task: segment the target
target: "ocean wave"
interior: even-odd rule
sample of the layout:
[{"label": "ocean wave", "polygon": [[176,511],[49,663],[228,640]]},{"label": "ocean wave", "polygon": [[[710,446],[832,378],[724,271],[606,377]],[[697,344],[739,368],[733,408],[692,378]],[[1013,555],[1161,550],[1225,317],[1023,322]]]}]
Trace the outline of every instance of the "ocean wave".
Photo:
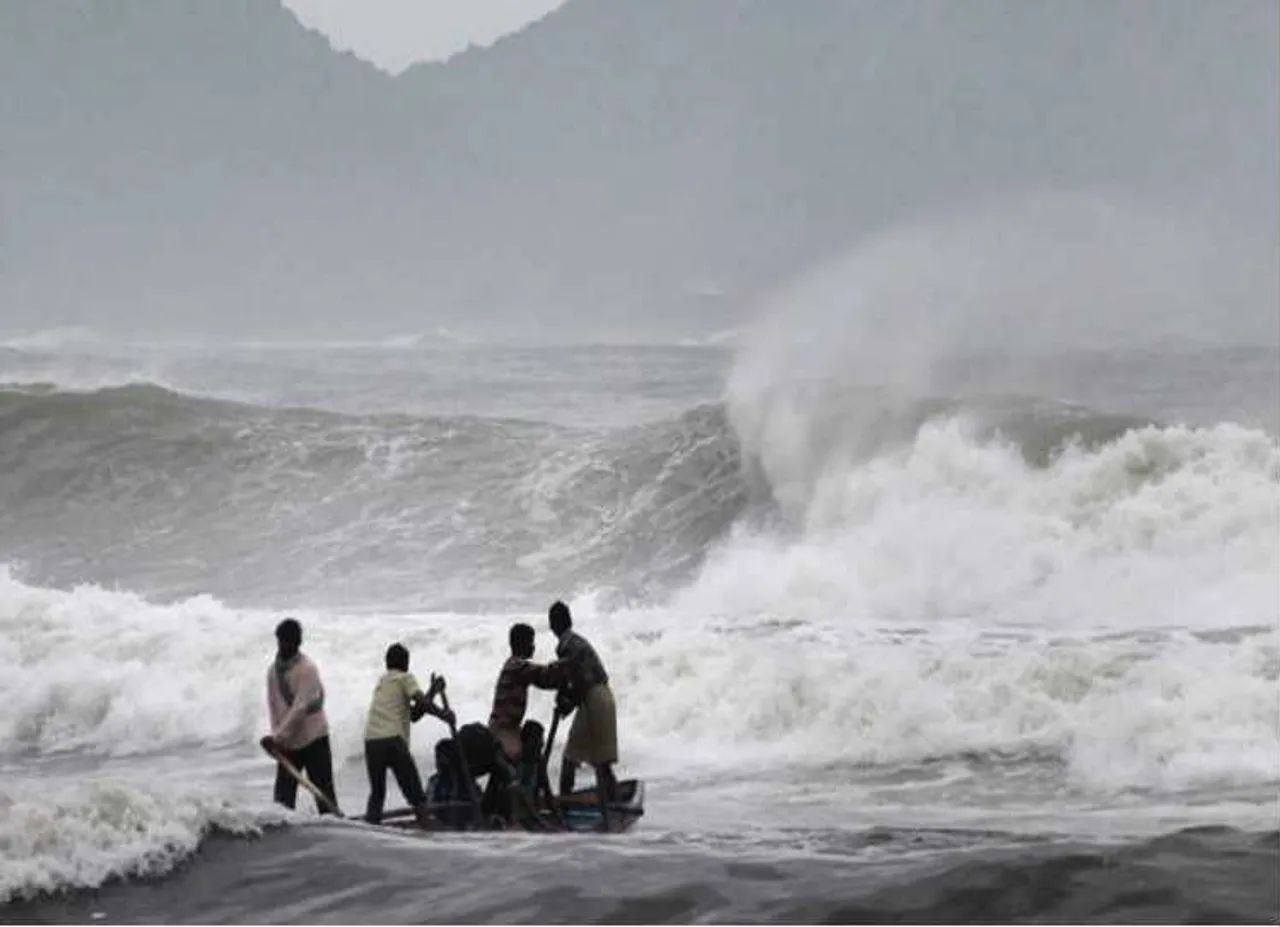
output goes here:
[{"label": "ocean wave", "polygon": [[[1280,712],[1273,694],[1280,677],[1280,631],[1273,620],[1277,544],[1244,476],[1270,473],[1243,442],[1234,456],[1212,450],[1232,435],[1188,435],[1174,467],[1167,459],[1155,480],[1137,449],[1156,438],[1177,448],[1176,435],[1134,434],[1102,460],[1086,453],[1039,472],[1010,448],[988,447],[1002,464],[967,471],[1023,481],[1022,491],[993,496],[990,511],[1020,509],[1038,539],[986,532],[962,545],[939,538],[923,575],[911,558],[849,556],[828,528],[780,545],[778,536],[734,537],[682,593],[659,605],[617,609],[590,598],[573,600],[579,624],[605,656],[619,701],[623,773],[643,775],[662,794],[698,805],[728,800],[734,820],[778,808],[788,829],[803,821],[806,804],[819,794],[824,827],[846,813],[900,821],[955,820],[988,793],[1004,815],[1123,814],[1132,795],[1156,806],[1160,822],[1239,789],[1255,820],[1267,818],[1280,764]],[[255,833],[283,818],[183,776],[181,790],[165,788],[157,756],[186,769],[184,758],[220,751],[248,761],[265,726],[263,687],[279,611],[235,608],[205,595],[168,603],[97,585],[43,589],[6,570],[0,572],[0,754],[17,771],[0,794],[0,902],[168,872],[192,857],[210,832]],[[513,617],[532,620],[546,637],[541,615],[384,614],[310,610],[297,613],[325,681],[335,758],[340,766],[359,762],[365,710],[388,641],[405,641],[416,672],[448,675],[452,703],[463,719],[484,718]],[[920,537],[920,527],[888,505],[879,518],[849,518],[838,530],[874,549]],[[1025,858],[974,871],[998,905],[1008,885],[1039,877]],[[960,498],[903,467],[933,525]],[[43,776],[46,761],[94,767],[105,760],[130,774],[118,779]],[[413,752],[425,759],[438,730],[414,731]],[[926,574],[935,597],[915,604],[908,593]],[[551,708],[546,694],[533,693],[529,712],[544,718]],[[927,889],[949,905],[951,875]],[[831,564],[799,570],[802,550]],[[934,440],[965,442],[964,434],[941,427]],[[793,904],[776,916],[809,917]],[[1135,527],[1147,546],[1133,548]]]},{"label": "ocean wave", "polygon": [[[1135,623],[1125,635],[1110,627],[1054,628],[1052,614],[1001,629],[995,613],[982,626],[938,620],[893,623],[881,616],[831,609],[824,620],[782,610],[791,621],[753,614],[729,600],[710,610],[683,604],[602,612],[589,600],[575,601],[580,623],[606,658],[618,697],[628,766],[650,776],[690,776],[701,770],[749,781],[795,767],[834,770],[841,787],[873,788],[877,768],[938,763],[977,783],[991,774],[987,759],[1004,757],[1014,770],[1029,769],[1095,800],[1132,788],[1170,795],[1210,787],[1256,787],[1275,781],[1280,755],[1275,687],[1280,669],[1280,632],[1267,620],[1272,586],[1240,587],[1236,612],[1197,617],[1213,633]],[[250,748],[266,724],[262,690],[279,612],[233,609],[207,597],[166,604],[91,586],[68,591],[41,589],[4,574],[0,579],[0,696],[8,708],[0,724],[0,757],[83,756],[124,757],[192,749]],[[451,700],[463,717],[485,717],[512,615],[301,613],[308,651],[319,663],[326,683],[335,754],[341,760],[359,759],[365,709],[388,643],[400,639],[412,650],[417,673],[442,672],[450,679]],[[1088,590],[1101,605],[1132,595],[1132,588]],[[545,716],[549,699],[538,692],[529,710]],[[1253,619],[1253,629],[1220,632],[1245,616]],[[1159,592],[1167,605],[1187,593],[1178,587]],[[1232,591],[1228,583],[1212,592],[1219,598]],[[516,613],[544,629],[541,617]]]},{"label": "ocean wave", "polygon": [[[611,588],[617,602],[659,598],[686,584],[723,539],[754,524],[770,523],[783,532],[841,517],[843,489],[934,453],[953,472],[1011,447],[1033,470],[1053,472],[1061,459],[1101,454],[1141,433],[1152,449],[1180,433],[1139,418],[1028,398],[889,401],[881,390],[866,390],[808,404],[798,420],[770,406],[764,428],[752,427],[738,406],[709,403],[648,423],[610,429],[468,415],[353,414],[314,408],[266,406],[175,391],[149,382],[86,390],[37,383],[0,388],[0,490],[12,501],[0,516],[7,540],[0,554],[53,581],[111,576],[172,596],[207,591],[282,601],[303,591],[323,592],[328,604],[431,601],[456,606]],[[1228,425],[1222,430],[1189,430],[1210,454],[1214,441],[1230,442]],[[944,448],[936,436],[949,429],[958,435]],[[1254,441],[1265,456],[1268,438]],[[1159,464],[1145,478],[1162,478]]]},{"label": "ocean wave", "polygon": [[158,884],[113,886],[14,905],[5,912],[19,919],[84,922],[104,916],[121,921],[263,920],[279,924],[324,918],[341,922],[417,923],[425,910],[446,922],[578,923],[768,923],[1167,922],[1264,923],[1274,914],[1277,901],[1275,874],[1280,834],[1196,826],[1152,838],[1105,842],[1020,836],[995,830],[870,828],[856,831],[801,830],[767,841],[741,833],[694,841],[633,836],[622,842],[504,839],[501,844],[373,837],[344,828],[302,828],[254,843],[209,841],[197,865]]},{"label": "ocean wave", "polygon": [[[153,385],[138,384],[84,392],[32,387],[0,391],[0,490],[16,502],[0,516],[11,540],[4,554],[56,579],[61,565],[79,571],[87,557],[102,569],[181,596],[207,588],[274,589],[277,595],[337,586],[385,602],[415,594],[459,600],[522,588],[540,592],[585,580],[642,584],[686,569],[742,508],[736,451],[717,408],[704,406],[665,422],[611,431],[475,416],[354,415],[307,408],[275,408],[185,395]],[[426,590],[416,563],[433,567]]]},{"label": "ocean wave", "polygon": [[80,782],[16,781],[10,778],[0,796],[0,905],[74,889],[93,889],[115,879],[164,876],[192,857],[208,834],[223,833],[244,836],[259,834],[263,828],[286,820],[282,809],[246,808],[190,783],[178,787],[140,786],[134,782],[102,780]]},{"label": "ocean wave", "polygon": [[1120,846],[1101,846],[1078,843],[1024,844],[958,856],[945,855],[881,883],[874,882],[843,891],[817,891],[814,896],[765,902],[757,908],[763,920],[789,922],[865,923],[902,922],[967,923],[1180,921],[1184,922],[1262,922],[1276,909],[1276,883],[1272,877],[1277,858],[1277,833],[1249,834],[1226,828],[1190,828],[1153,839]]},{"label": "ocean wave", "polygon": [[100,345],[107,340],[87,326],[64,326],[32,332],[22,335],[15,335],[0,339],[0,348],[5,348],[15,351],[33,351],[44,352],[72,348]]}]

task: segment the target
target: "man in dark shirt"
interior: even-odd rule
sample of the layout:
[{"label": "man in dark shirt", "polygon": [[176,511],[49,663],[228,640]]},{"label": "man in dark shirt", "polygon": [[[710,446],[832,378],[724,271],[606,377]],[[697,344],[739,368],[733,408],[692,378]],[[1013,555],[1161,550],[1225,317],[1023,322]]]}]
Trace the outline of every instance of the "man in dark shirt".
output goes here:
[{"label": "man in dark shirt", "polygon": [[555,689],[564,684],[566,668],[557,663],[549,666],[532,662],[535,646],[535,631],[528,624],[516,623],[509,631],[510,655],[504,664],[496,681],[488,727],[512,763],[519,763],[522,753],[521,727],[527,707],[528,690],[531,685],[546,690]]},{"label": "man in dark shirt", "polygon": [[577,765],[585,763],[593,767],[596,773],[597,789],[602,805],[616,801],[617,788],[612,766],[617,762],[616,705],[609,684],[609,677],[596,651],[586,639],[572,630],[572,618],[567,605],[558,600],[549,609],[550,628],[558,636],[557,664],[565,667],[567,678],[557,702],[557,708],[564,714],[576,711],[562,759],[560,790],[562,797],[573,791]]}]

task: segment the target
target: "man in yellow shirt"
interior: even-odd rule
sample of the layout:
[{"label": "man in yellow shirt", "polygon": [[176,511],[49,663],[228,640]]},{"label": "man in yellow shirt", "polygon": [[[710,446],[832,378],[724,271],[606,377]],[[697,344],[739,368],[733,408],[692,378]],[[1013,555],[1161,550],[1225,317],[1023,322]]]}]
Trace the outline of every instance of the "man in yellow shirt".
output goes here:
[{"label": "man in yellow shirt", "polygon": [[409,750],[410,725],[428,713],[450,724],[454,718],[448,710],[434,704],[435,697],[443,688],[442,681],[433,674],[428,692],[424,694],[415,678],[409,671],[409,652],[401,643],[395,643],[388,648],[385,658],[386,670],[375,686],[365,730],[365,756],[370,788],[365,818],[369,823],[380,823],[385,799],[387,770],[392,772],[402,793],[424,827],[428,822],[426,799],[418,770]]}]

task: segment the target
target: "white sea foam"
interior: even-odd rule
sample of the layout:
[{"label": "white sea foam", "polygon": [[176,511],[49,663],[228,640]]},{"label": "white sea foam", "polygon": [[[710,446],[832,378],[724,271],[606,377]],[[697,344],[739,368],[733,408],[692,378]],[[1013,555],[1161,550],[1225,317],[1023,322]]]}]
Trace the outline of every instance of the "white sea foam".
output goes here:
[{"label": "white sea foam", "polygon": [[[712,554],[697,580],[664,607],[602,614],[583,603],[583,616],[618,678],[628,732],[656,751],[751,749],[794,736],[792,756],[910,759],[978,744],[994,748],[1051,743],[1086,764],[1098,726],[1132,728],[1128,751],[1142,751],[1142,731],[1157,731],[1150,749],[1166,758],[1157,769],[1131,756],[1122,771],[1081,776],[1152,787],[1219,767],[1232,777],[1266,774],[1265,765],[1195,760],[1211,742],[1244,756],[1274,753],[1277,708],[1266,692],[1274,681],[1280,544],[1280,453],[1271,437],[1230,427],[1135,431],[1097,452],[1070,452],[1046,470],[1029,467],[1011,447],[977,441],[956,421],[926,427],[911,447],[820,482],[798,536],[738,533]],[[10,572],[0,573],[0,695],[8,708],[0,722],[0,752],[80,750],[109,756],[181,746],[250,743],[263,726],[263,676],[278,612],[232,610],[206,596],[163,605],[90,585],[63,592],[24,584]],[[339,754],[356,757],[365,700],[389,641],[405,639],[420,671],[445,670],[455,681],[455,701],[466,715],[483,717],[510,617],[303,614],[310,649],[325,671]],[[1245,626],[1259,633],[1219,637],[1202,632]]]},{"label": "white sea foam", "polygon": [[[849,783],[866,772],[976,756],[1049,763],[1059,787],[1096,804],[1133,792],[1162,796],[1274,785],[1280,765],[1280,708],[1274,695],[1280,670],[1280,451],[1273,436],[1236,427],[1136,429],[1099,448],[1069,450],[1045,467],[1031,466],[1012,445],[981,437],[959,417],[927,423],[912,441],[869,460],[829,459],[791,500],[792,527],[784,533],[740,529],[715,549],[693,582],[661,606],[607,612],[587,596],[574,600],[579,623],[607,660],[619,701],[623,771],[658,778],[707,774],[767,780],[842,768]],[[8,568],[0,576],[0,751],[12,767],[63,752],[128,759],[131,755],[228,748],[250,758],[265,727],[264,679],[279,611],[233,609],[207,596],[164,604],[94,585],[59,591],[32,585]],[[48,791],[19,771],[0,794],[5,860],[5,892],[96,883],[114,873],[154,871],[189,853],[209,823],[234,829],[257,813],[207,799],[164,796],[134,781]],[[446,672],[453,704],[463,720],[484,719],[512,616],[341,614],[306,611],[306,648],[321,664],[338,762],[357,760],[366,705],[388,642],[408,643],[417,673]],[[414,750],[424,762],[442,727],[428,721],[414,733]],[[539,692],[530,710],[545,719],[550,701]],[[547,657],[551,641],[542,629],[539,656]]]},{"label": "white sea foam", "polygon": [[153,785],[145,787],[126,781],[91,781],[73,785],[66,782],[51,784],[38,779],[23,781],[8,777],[0,793],[0,903],[71,887],[96,887],[115,877],[164,875],[194,853],[203,837],[214,829],[238,835],[257,834],[264,826],[284,820],[283,811],[239,806],[198,787],[164,788]]}]

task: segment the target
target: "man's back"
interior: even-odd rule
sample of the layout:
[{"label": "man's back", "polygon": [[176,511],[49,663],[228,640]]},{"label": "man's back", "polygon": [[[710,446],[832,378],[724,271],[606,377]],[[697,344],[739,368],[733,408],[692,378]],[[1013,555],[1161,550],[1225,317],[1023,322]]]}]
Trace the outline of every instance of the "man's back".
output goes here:
[{"label": "man's back", "polygon": [[609,678],[600,658],[591,644],[576,631],[568,630],[561,636],[557,646],[557,658],[567,665],[574,684],[584,694],[596,685],[608,684]]},{"label": "man's back", "polygon": [[327,717],[324,710],[324,692],[317,667],[309,657],[300,652],[288,661],[273,661],[267,672],[267,695],[269,715],[274,735],[284,749],[299,749],[328,734]]},{"label": "man's back", "polygon": [[370,706],[364,736],[365,740],[376,740],[399,737],[408,743],[410,739],[411,714],[414,697],[422,691],[412,673],[396,669],[386,671],[376,684]]},{"label": "man's back", "polygon": [[559,673],[550,667],[535,663],[526,658],[512,655],[505,662],[496,681],[489,726],[518,731],[527,708],[528,687],[532,685],[545,689],[554,688],[559,681]]}]

